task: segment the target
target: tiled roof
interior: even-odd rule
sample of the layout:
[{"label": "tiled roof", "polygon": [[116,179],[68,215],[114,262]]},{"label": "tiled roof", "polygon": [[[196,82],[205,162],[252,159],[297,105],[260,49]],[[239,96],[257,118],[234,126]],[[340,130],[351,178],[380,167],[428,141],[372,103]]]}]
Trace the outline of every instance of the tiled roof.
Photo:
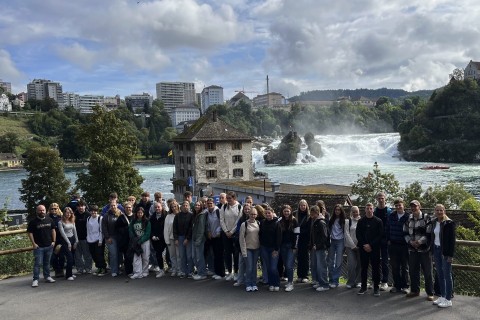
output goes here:
[{"label": "tiled roof", "polygon": [[214,114],[207,114],[198,119],[195,123],[176,137],[172,139],[173,142],[188,141],[223,141],[246,140],[250,141],[254,138],[242,132],[219,119],[214,120]]},{"label": "tiled roof", "polygon": [[13,153],[0,153],[0,160],[16,160],[18,159],[16,155]]}]

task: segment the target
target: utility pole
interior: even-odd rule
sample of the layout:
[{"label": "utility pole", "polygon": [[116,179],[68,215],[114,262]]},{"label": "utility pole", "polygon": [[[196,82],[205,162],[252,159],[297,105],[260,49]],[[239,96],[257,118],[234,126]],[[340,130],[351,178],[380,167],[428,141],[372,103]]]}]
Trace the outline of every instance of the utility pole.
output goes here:
[{"label": "utility pole", "polygon": [[270,108],[270,103],[269,88],[269,77],[267,74],[266,78],[267,88],[267,108]]}]

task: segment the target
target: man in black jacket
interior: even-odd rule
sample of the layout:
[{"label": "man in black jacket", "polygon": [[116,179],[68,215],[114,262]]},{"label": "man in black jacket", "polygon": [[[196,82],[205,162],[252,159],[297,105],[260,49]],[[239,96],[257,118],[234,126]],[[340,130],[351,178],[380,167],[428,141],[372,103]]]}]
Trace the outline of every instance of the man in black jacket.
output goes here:
[{"label": "man in black jacket", "polygon": [[382,220],[373,215],[374,209],[373,204],[367,203],[365,207],[365,216],[358,221],[356,232],[356,236],[358,241],[357,246],[360,252],[361,272],[361,288],[358,294],[363,295],[367,289],[367,277],[369,264],[371,264],[372,270],[372,278],[374,285],[374,296],[379,296],[380,294],[379,290],[380,276],[380,248],[381,242],[384,232]]}]

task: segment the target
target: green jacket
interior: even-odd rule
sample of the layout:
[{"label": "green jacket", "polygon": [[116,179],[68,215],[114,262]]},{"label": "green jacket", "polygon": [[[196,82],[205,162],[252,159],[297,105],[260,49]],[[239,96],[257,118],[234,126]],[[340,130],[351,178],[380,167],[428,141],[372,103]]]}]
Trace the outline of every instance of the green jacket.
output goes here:
[{"label": "green jacket", "polygon": [[131,237],[139,237],[138,243],[141,244],[150,239],[151,230],[151,226],[150,221],[147,220],[147,222],[145,228],[142,228],[142,222],[139,220],[134,220],[129,226],[129,232]]},{"label": "green jacket", "polygon": [[198,214],[194,216],[193,220],[192,241],[195,243],[193,244],[198,246],[202,244],[206,239],[206,218],[205,211],[203,211]]}]

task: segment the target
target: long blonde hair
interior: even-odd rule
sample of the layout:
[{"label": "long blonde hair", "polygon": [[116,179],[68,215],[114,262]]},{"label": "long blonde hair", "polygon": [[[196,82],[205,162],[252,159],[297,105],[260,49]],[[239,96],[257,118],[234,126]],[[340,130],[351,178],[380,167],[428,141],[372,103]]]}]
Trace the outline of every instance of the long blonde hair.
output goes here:
[{"label": "long blonde hair", "polygon": [[[62,222],[67,223],[75,223],[75,216],[72,209],[71,208],[67,206],[64,210],[64,213],[61,218]],[[66,213],[68,212],[70,213],[70,217],[68,218],[66,217]]]}]

